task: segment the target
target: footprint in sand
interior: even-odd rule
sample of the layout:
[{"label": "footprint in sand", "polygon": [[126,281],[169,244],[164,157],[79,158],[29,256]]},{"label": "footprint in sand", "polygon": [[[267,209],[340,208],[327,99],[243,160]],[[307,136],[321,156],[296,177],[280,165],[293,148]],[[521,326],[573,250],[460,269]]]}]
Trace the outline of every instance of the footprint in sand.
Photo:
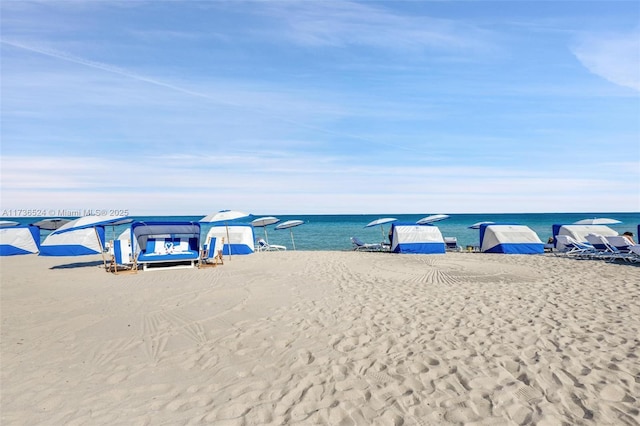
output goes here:
[{"label": "footprint in sand", "polygon": [[613,384],[609,384],[604,387],[600,392],[601,398],[608,401],[617,402],[622,401],[625,397],[625,391],[620,386]]}]

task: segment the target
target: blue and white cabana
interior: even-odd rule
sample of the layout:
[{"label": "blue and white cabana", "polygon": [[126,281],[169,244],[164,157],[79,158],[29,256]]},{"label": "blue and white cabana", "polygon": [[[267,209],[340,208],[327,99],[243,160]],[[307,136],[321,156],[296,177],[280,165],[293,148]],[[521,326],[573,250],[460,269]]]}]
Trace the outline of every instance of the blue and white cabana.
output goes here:
[{"label": "blue and white cabana", "polygon": [[255,249],[254,236],[254,227],[250,224],[214,224],[207,233],[205,241],[207,245],[210,238],[216,238],[219,242],[224,238],[223,254],[228,255],[244,255],[254,253]]},{"label": "blue and white cabana", "polygon": [[567,235],[579,242],[587,243],[587,239],[586,236],[590,234],[596,234],[606,236],[613,236],[618,235],[618,232],[605,225],[598,225],[562,224],[554,224],[552,227],[552,236],[553,234],[556,249],[562,251],[565,249],[565,245],[557,241],[556,236],[561,235]]},{"label": "blue and white cabana", "polygon": [[480,234],[480,248],[482,252],[491,253],[520,254],[540,254],[544,253],[544,244],[533,230],[527,226],[514,224],[483,224],[479,226]]},{"label": "blue and white cabana", "polygon": [[391,231],[392,235],[391,242],[391,251],[395,253],[420,254],[444,254],[446,246],[441,233],[438,227],[431,225],[421,225],[414,223],[402,223],[396,222],[391,225]]},{"label": "blue and white cabana", "polygon": [[40,240],[40,229],[37,227],[29,225],[17,225],[19,226],[0,227],[0,256],[7,256],[31,254],[38,253]]},{"label": "blue and white cabana", "polygon": [[193,267],[200,256],[200,224],[196,222],[138,222],[131,223],[131,249],[138,263],[143,265],[143,269],[147,271],[147,266],[153,264],[187,263],[189,267]]},{"label": "blue and white cabana", "polygon": [[132,220],[122,216],[86,216],[71,221],[62,226],[47,236],[40,246],[40,256],[79,256],[99,254],[103,254],[105,245],[105,226],[125,223]]}]

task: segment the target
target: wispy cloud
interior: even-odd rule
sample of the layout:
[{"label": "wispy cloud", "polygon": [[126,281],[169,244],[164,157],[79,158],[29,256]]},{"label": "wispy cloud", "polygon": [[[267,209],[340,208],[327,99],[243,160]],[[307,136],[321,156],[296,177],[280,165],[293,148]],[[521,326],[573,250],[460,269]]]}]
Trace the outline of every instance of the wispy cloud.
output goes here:
[{"label": "wispy cloud", "polygon": [[626,33],[589,34],[581,36],[575,43],[572,50],[577,59],[591,72],[615,84],[640,91],[640,29]]},{"label": "wispy cloud", "polygon": [[[115,160],[92,157],[64,157],[65,173],[59,173],[59,157],[3,157],[3,205],[28,208],[73,209],[91,192],[89,199],[107,206],[132,209],[134,214],[205,214],[210,210],[227,206],[254,211],[258,208],[274,213],[371,213],[371,202],[386,206],[379,211],[393,211],[394,206],[413,205],[411,213],[435,206],[451,212],[476,211],[499,211],[510,198],[522,198],[521,211],[538,211],[529,199],[562,198],[562,210],[587,208],[589,198],[593,210],[603,199],[614,198],[638,189],[636,183],[606,178],[621,167],[617,164],[601,167],[602,173],[596,177],[576,176],[570,171],[558,171],[552,176],[543,171],[529,171],[518,169],[496,169],[490,166],[461,167],[456,164],[431,168],[359,165],[351,166],[341,164],[341,159],[327,158],[320,162],[313,156],[297,156],[293,159],[276,156],[210,157],[203,162],[217,161],[214,165],[198,163],[197,156],[182,155],[178,156],[139,158],[135,165],[125,159]],[[383,180],[375,180],[380,174],[394,178]],[[573,205],[573,201],[582,199],[581,204]],[[165,205],[163,199],[172,200]]]},{"label": "wispy cloud", "polygon": [[460,21],[424,16],[414,16],[396,13],[383,7],[378,3],[361,3],[345,1],[324,1],[322,2],[274,2],[263,4],[262,11],[284,23],[287,29],[285,33],[289,40],[304,45],[342,47],[352,45],[366,46],[396,51],[405,49],[412,50],[428,48],[448,50],[453,49],[476,50],[485,50],[492,46],[489,40],[491,32]]}]

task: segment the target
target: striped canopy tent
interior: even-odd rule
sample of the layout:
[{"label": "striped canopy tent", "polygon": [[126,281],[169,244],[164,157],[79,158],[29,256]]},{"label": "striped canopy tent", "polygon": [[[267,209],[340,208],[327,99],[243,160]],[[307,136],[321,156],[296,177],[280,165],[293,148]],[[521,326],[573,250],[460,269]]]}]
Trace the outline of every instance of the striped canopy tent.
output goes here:
[{"label": "striped canopy tent", "polygon": [[51,233],[41,244],[40,251],[40,256],[79,256],[101,254],[103,257],[103,262],[107,262],[104,257],[105,237],[105,226],[110,225],[115,226],[133,221],[129,218],[124,216],[99,216],[87,216],[72,220]]},{"label": "striped canopy tent", "polygon": [[0,256],[9,256],[31,254],[38,253],[40,240],[40,231],[38,227],[27,225],[19,225],[15,226],[0,227]]}]

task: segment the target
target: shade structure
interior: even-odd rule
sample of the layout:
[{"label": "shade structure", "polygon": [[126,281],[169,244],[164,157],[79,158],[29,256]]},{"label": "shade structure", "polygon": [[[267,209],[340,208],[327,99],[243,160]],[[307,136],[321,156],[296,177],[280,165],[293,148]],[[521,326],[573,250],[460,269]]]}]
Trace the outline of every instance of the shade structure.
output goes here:
[{"label": "shade structure", "polygon": [[[224,223],[227,227],[226,231],[227,235],[227,239],[225,244],[229,244],[230,239],[228,229],[228,222],[239,219],[248,217],[250,214],[241,211],[229,210],[221,210],[221,211],[208,215],[202,218],[199,222],[204,223]],[[229,247],[228,251],[229,255],[229,259],[231,259],[231,248]]]},{"label": "shade structure", "polygon": [[[242,255],[247,255],[255,252],[255,239],[254,228],[251,224],[243,223],[238,223],[222,224],[218,223],[213,225],[209,230],[202,242],[209,247],[214,237],[217,244],[222,249],[223,254]],[[218,241],[222,242],[224,239],[224,245],[221,245]]]},{"label": "shade structure", "polygon": [[623,223],[620,221],[615,219],[607,218],[587,218],[589,219],[585,219],[574,222],[574,224],[579,225],[601,225],[616,224]]},{"label": "shade structure", "polygon": [[483,253],[525,254],[540,254],[544,253],[544,245],[535,232],[527,226],[515,224],[484,224],[480,226],[480,248]]},{"label": "shade structure", "polygon": [[58,218],[51,218],[47,219],[44,219],[33,223],[32,225],[45,230],[56,230],[63,226],[71,221],[70,219]]},{"label": "shade structure", "polygon": [[444,214],[434,214],[436,215],[431,215],[423,218],[417,221],[416,224],[422,225],[437,222],[448,218],[451,216]]},{"label": "shade structure", "polygon": [[430,224],[421,225],[413,223],[393,223],[391,228],[392,236],[390,250],[395,253],[416,254],[444,254],[446,250],[444,240],[438,227]]},{"label": "shade structure", "polygon": [[365,225],[365,228],[380,225],[382,234],[383,242],[385,237],[384,228],[383,224],[391,223],[396,221],[399,219],[393,218],[379,218]]},{"label": "shade structure", "polygon": [[481,221],[483,222],[478,222],[468,227],[468,229],[480,229],[481,225],[490,224],[494,223],[495,222],[487,221]]},{"label": "shade structure", "polygon": [[132,221],[131,218],[124,216],[96,216],[86,216],[72,220],[62,226],[47,236],[41,245],[39,254],[42,256],[81,256],[86,255],[101,254],[103,258],[103,262],[106,269],[106,260],[104,256],[105,238],[105,225],[116,225]]},{"label": "shade structure", "polygon": [[102,254],[105,242],[105,227],[101,225],[91,228],[83,228],[61,233],[53,232],[45,238],[40,247],[40,256],[80,256]]},{"label": "shade structure", "polygon": [[288,229],[289,229],[292,242],[293,249],[296,250],[294,238],[292,228],[303,224],[305,222],[301,220],[290,220],[285,222],[284,222],[276,226],[275,230]]},{"label": "shade structure", "polygon": [[554,240],[555,248],[561,251],[566,250],[566,244],[562,241],[558,241],[558,236],[567,236],[580,243],[587,243],[587,234],[596,234],[604,236],[614,236],[618,235],[618,232],[611,228],[605,225],[587,225],[565,224],[554,224],[552,227],[552,233]]},{"label": "shade structure", "polygon": [[0,228],[0,256],[11,256],[37,253],[39,249],[40,239],[40,231],[36,226],[23,225],[11,227],[7,226]]},{"label": "shade structure", "polygon": [[276,217],[270,216],[266,216],[268,217],[261,217],[254,220],[250,223],[255,227],[262,227],[264,228],[265,240],[268,244],[267,226],[273,224],[280,222],[280,221],[281,220]]}]

